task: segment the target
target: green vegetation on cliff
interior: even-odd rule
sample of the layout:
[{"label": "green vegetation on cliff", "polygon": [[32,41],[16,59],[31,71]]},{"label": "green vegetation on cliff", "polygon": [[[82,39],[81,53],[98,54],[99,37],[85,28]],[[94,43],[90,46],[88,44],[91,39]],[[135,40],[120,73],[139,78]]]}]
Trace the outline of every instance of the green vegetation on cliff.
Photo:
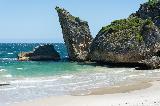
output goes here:
[{"label": "green vegetation on cliff", "polygon": [[149,0],[149,1],[145,3],[140,5],[140,7],[136,13],[134,14],[131,15],[134,16],[135,16],[145,20],[146,19],[151,19],[154,23],[156,26],[160,28],[160,0]]},{"label": "green vegetation on cliff", "polygon": [[110,25],[103,27],[102,28],[100,32],[109,32],[110,33],[115,32],[126,29],[134,29],[132,30],[136,29],[135,30],[140,26],[145,23],[149,25],[150,24],[152,24],[152,21],[148,19],[149,20],[143,20],[139,18],[135,17],[133,18],[132,18],[117,20],[113,21]]},{"label": "green vegetation on cliff", "polygon": [[136,41],[141,42],[143,41],[143,37],[141,35],[141,28],[143,25],[152,26],[153,24],[154,23],[150,20],[149,19],[143,20],[140,18],[134,17],[132,17],[130,18],[118,20],[113,21],[110,25],[103,27],[102,28],[100,31],[100,33],[106,33],[111,34],[117,36],[117,35],[123,37],[132,38],[130,37],[134,35],[136,40]]},{"label": "green vegetation on cliff", "polygon": [[160,0],[150,0],[148,1],[149,5],[153,6],[157,4],[159,1]]}]

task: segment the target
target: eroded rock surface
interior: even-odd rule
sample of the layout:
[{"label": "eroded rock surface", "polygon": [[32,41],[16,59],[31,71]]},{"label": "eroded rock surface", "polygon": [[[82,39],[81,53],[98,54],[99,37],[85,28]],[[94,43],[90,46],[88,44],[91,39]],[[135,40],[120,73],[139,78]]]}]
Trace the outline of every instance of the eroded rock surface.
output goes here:
[{"label": "eroded rock surface", "polygon": [[56,6],[57,13],[58,11],[59,21],[61,25],[64,41],[68,51],[68,53],[70,60],[75,61],[86,61],[88,56],[89,48],[93,38],[92,38],[88,24],[88,22],[80,20],[79,17],[75,17],[70,14],[69,12],[64,9],[57,7]]},{"label": "eroded rock surface", "polygon": [[138,67],[138,69],[156,69],[160,68],[160,57],[156,56],[153,56],[152,58],[140,61],[139,63],[144,64],[144,66],[142,67]]}]

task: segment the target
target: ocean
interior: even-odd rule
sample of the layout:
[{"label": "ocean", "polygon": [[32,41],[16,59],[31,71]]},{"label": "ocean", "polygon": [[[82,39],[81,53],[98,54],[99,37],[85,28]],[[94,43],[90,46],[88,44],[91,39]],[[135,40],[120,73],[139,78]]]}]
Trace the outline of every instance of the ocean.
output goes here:
[{"label": "ocean", "polygon": [[12,103],[24,101],[51,96],[70,95],[74,94],[76,91],[76,95],[85,95],[90,93],[92,89],[112,86],[116,86],[121,83],[130,83],[134,81],[134,79],[151,78],[155,78],[160,76],[160,70],[136,70],[133,68],[111,68],[107,66],[100,66],[74,62],[70,62],[65,59],[68,58],[66,49],[64,43],[58,43],[54,44],[56,50],[60,53],[62,60],[58,62],[50,61],[17,61],[17,54],[23,51],[24,52],[32,51],[34,47],[44,44],[34,43],[29,44],[25,43],[0,43],[0,83],[5,83],[11,85],[4,86],[0,86],[0,106],[4,106]]}]

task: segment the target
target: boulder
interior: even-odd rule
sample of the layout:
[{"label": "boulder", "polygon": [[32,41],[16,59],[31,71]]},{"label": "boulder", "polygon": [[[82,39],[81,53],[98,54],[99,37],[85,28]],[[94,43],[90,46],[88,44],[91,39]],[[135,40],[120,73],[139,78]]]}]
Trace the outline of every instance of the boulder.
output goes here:
[{"label": "boulder", "polygon": [[62,30],[64,41],[68,52],[69,58],[70,60],[75,61],[86,61],[88,56],[89,48],[91,44],[93,38],[92,38],[88,24],[88,22],[84,21],[82,21],[79,17],[75,17],[70,14],[69,12],[64,9],[57,7],[56,6],[57,13],[58,11],[59,20]]},{"label": "boulder", "polygon": [[132,64],[136,64],[143,60],[150,59],[158,53],[159,53],[160,47],[160,33],[158,28],[154,24],[151,20],[148,19],[144,20],[140,18],[136,17],[133,16],[126,19],[117,20],[113,22],[109,25],[104,27],[101,29],[91,45],[89,56],[89,58],[93,61],[112,64],[119,63],[125,64],[127,63]]},{"label": "boulder", "polygon": [[47,44],[46,45],[42,45],[37,47],[32,51],[34,52],[23,52],[19,54],[18,55],[18,60],[23,61],[29,60],[36,61],[51,60],[60,60],[60,55],[59,54],[55,49],[53,45]]}]

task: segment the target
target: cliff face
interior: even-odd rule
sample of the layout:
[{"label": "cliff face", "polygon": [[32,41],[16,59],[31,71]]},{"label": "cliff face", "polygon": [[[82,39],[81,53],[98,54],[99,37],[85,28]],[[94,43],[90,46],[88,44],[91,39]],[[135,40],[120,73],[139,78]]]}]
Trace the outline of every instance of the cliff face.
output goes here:
[{"label": "cliff face", "polygon": [[150,19],[154,22],[156,26],[160,27],[160,1],[158,0],[154,2],[152,1],[142,4],[139,9],[134,15],[135,15],[140,18],[145,19]]},{"label": "cliff face", "polygon": [[83,21],[81,20],[77,17],[72,16],[71,14],[64,9],[57,7],[56,6],[57,13],[58,11],[59,20],[62,30],[64,41],[66,45],[68,52],[68,53],[70,60],[77,61],[83,61],[87,60],[89,49],[90,46],[93,38],[92,38],[88,24],[86,21]]},{"label": "cliff face", "polygon": [[132,14],[129,18],[113,21],[111,24],[106,26],[101,29],[93,41],[90,33],[88,23],[85,21],[80,20],[78,17],[75,17],[65,10],[58,7],[56,7],[56,9],[58,13],[59,19],[61,26],[65,43],[67,48],[70,59],[74,61],[81,61],[90,60],[96,62],[114,64],[120,63],[125,64],[141,64],[141,68],[145,69],[147,68],[149,69],[160,68],[160,12],[160,1],[158,0],[156,2],[152,1],[142,4],[140,8],[137,12]]},{"label": "cliff face", "polygon": [[159,30],[154,24],[151,20],[143,20],[140,18],[135,17],[131,17],[127,19],[117,20],[113,22],[109,25],[104,27],[100,30],[98,34],[94,40],[91,46],[90,59],[93,61],[111,63],[138,63],[143,60],[153,58],[151,57],[157,54],[155,53],[158,53],[160,49],[160,34]]}]

